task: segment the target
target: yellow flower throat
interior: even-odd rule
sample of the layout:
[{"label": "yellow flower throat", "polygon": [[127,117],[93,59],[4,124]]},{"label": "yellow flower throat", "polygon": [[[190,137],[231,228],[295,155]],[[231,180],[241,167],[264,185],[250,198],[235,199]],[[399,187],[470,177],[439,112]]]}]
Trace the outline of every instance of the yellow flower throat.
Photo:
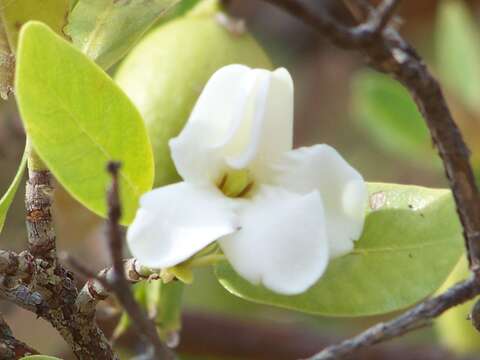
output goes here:
[{"label": "yellow flower throat", "polygon": [[225,196],[233,198],[237,198],[246,197],[250,191],[253,187],[254,183],[250,173],[248,170],[229,170],[221,177],[219,182],[217,182],[217,186],[222,192]]}]

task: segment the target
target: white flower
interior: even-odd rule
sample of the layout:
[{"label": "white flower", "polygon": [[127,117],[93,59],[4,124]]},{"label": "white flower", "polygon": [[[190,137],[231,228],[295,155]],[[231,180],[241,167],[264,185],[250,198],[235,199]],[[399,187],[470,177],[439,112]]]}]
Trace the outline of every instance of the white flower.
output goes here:
[{"label": "white flower", "polygon": [[251,69],[242,65],[229,65],[218,70],[210,79],[199,98],[186,125],[180,135],[170,141],[171,155],[183,182],[155,189],[142,197],[136,218],[128,230],[127,239],[131,251],[141,264],[153,268],[166,268],[181,263],[212,242],[217,241],[231,265],[244,278],[255,284],[262,284],[273,291],[284,294],[297,294],[305,291],[322,276],[330,259],[350,252],[353,248],[353,242],[359,238],[363,228],[367,195],[366,185],[361,175],[354,169],[332,148],[326,145],[318,145],[292,150],[293,114],[293,83],[288,71],[282,68],[272,72],[260,69]]}]

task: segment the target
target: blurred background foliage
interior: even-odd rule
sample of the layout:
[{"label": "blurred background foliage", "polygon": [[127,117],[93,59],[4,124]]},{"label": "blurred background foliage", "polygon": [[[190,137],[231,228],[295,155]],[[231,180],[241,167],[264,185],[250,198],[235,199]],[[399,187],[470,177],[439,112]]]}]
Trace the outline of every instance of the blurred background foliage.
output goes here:
[{"label": "blurred background foliage", "polygon": [[[336,49],[300,22],[259,1],[232,0],[227,3],[231,14],[245,19],[248,28],[269,53],[275,65],[290,69],[295,82],[295,146],[325,143],[332,145],[370,181],[382,181],[438,187],[447,187],[443,171],[425,126],[414,102],[400,84],[385,76],[367,69],[361,55]],[[232,358],[234,352],[241,359],[288,359],[308,355],[329,342],[352,335],[369,325],[391,316],[351,319],[324,318],[246,302],[229,294],[218,284],[210,270],[198,270],[192,285],[186,287],[184,297],[184,325],[181,347],[185,359]],[[471,150],[476,175],[480,178],[480,2],[455,0],[404,0],[400,10],[400,25],[403,33],[415,46],[442,83],[449,104]],[[74,253],[93,269],[99,269],[106,265],[102,221],[79,205],[60,188],[56,193],[55,215],[59,249]],[[407,336],[365,358],[372,359],[409,359],[450,358],[441,349],[448,345],[453,352],[480,350],[480,336],[472,332],[474,346],[461,344],[448,335],[461,333],[466,335],[464,328],[469,307],[465,306],[454,310],[440,337],[431,329],[422,330]],[[18,337],[45,353],[71,359],[71,354],[59,335],[46,323],[30,314],[3,302],[0,309]],[[13,99],[0,103],[0,190],[6,189],[15,171],[23,150],[24,136]],[[0,239],[4,248],[22,250],[25,245],[23,191],[19,191]],[[118,316],[108,302],[99,311],[99,319],[110,332],[114,331]],[[344,7],[336,0],[310,1],[313,7],[327,6],[335,15],[349,22]],[[127,331],[116,340],[118,345],[127,355],[140,345],[133,334]],[[197,1],[183,0],[182,4],[176,8],[156,26],[185,13]],[[457,270],[450,282],[467,275],[465,269]],[[217,357],[206,355],[214,347]]]}]

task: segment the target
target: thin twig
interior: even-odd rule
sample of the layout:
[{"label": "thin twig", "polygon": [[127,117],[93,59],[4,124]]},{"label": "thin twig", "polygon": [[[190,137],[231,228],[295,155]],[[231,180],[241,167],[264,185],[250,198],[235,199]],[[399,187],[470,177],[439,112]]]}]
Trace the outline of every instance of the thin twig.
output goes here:
[{"label": "thin twig", "polygon": [[39,354],[39,352],[23,342],[15,338],[10,328],[2,316],[0,314],[0,359],[5,360],[17,360],[29,355]]},{"label": "thin twig", "polygon": [[319,353],[307,359],[309,360],[331,360],[340,358],[350,354],[359,349],[400,336],[410,331],[429,325],[432,319],[437,317],[447,310],[472,298],[480,292],[480,285],[476,279],[472,278],[456,285],[452,287],[443,294],[421,303],[403,314],[387,322],[377,324],[357,336],[342,342],[336,345],[330,346]]},{"label": "thin twig", "polygon": [[162,342],[159,337],[154,322],[149,319],[147,315],[140,307],[136,301],[131,291],[130,285],[125,276],[123,262],[123,239],[119,224],[121,216],[121,209],[119,196],[118,175],[120,163],[110,162],[108,166],[108,170],[112,177],[112,184],[108,194],[108,241],[112,264],[113,272],[109,284],[112,292],[114,293],[126,312],[132,320],[133,325],[146,343],[151,345],[154,353],[155,359],[173,359],[175,355]]},{"label": "thin twig", "polygon": [[375,8],[370,4],[369,0],[343,0],[343,2],[348,11],[351,13],[353,18],[359,23],[364,21],[372,16],[375,10]]},{"label": "thin twig", "polygon": [[376,25],[373,30],[373,31],[377,33],[381,33],[388,24],[393,17],[396,10],[400,4],[400,0],[386,0],[380,4],[376,11],[376,13],[372,14],[374,21]]},{"label": "thin twig", "polygon": [[[74,270],[88,278],[85,284],[79,293],[76,303],[80,311],[87,315],[95,313],[96,307],[99,302],[108,298],[112,291],[111,284],[114,275],[114,271],[112,267],[108,267],[96,273],[91,270],[73,257],[67,254],[62,254],[63,260],[69,264]],[[134,284],[140,281],[150,279],[155,273],[154,271],[141,267],[134,258],[123,260],[123,272],[128,283]]]},{"label": "thin twig", "polygon": [[90,279],[94,280],[100,283],[99,285],[109,289],[110,291],[110,284],[102,273],[96,273],[74,257],[66,253],[60,253],[60,259],[65,262],[71,266],[73,271],[76,271]]}]

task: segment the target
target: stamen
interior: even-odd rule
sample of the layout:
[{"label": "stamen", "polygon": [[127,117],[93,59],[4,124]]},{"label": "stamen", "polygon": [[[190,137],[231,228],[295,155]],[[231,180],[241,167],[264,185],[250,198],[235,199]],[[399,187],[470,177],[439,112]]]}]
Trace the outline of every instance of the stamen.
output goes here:
[{"label": "stamen", "polygon": [[228,173],[226,173],[221,179],[220,183],[217,184],[217,187],[221,190],[223,191],[223,189],[225,185],[228,178]]},{"label": "stamen", "polygon": [[253,187],[254,183],[253,181],[249,183],[236,197],[242,197],[246,196]]},{"label": "stamen", "polygon": [[249,171],[245,169],[240,170],[229,170],[222,176],[220,181],[217,182],[217,186],[222,192],[225,196],[233,198],[244,197],[252,188],[254,183],[253,182]]}]

